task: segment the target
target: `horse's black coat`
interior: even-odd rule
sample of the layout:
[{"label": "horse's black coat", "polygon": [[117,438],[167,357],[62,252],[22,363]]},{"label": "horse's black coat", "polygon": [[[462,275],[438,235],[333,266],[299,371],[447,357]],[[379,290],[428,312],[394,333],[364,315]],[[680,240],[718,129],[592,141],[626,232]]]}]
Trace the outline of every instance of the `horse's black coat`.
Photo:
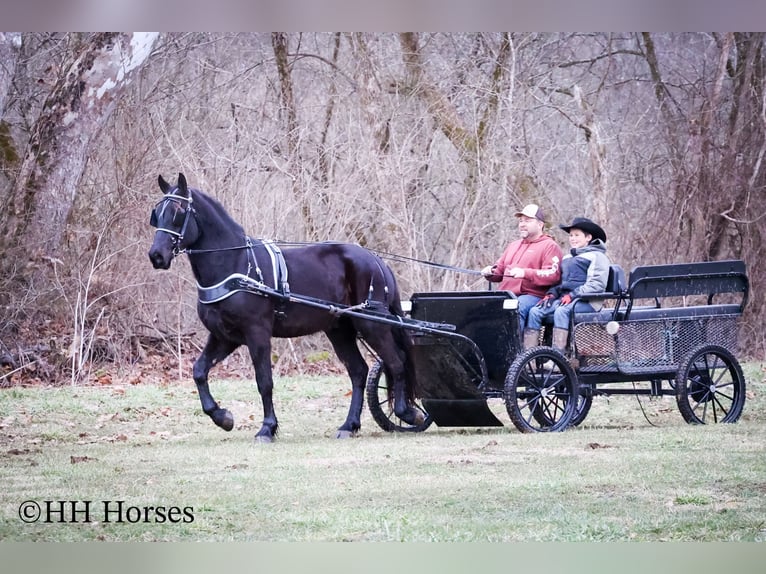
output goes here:
[{"label": "horse's black coat", "polygon": [[[216,303],[198,305],[198,315],[209,332],[208,341],[194,365],[193,374],[204,412],[221,428],[231,431],[234,421],[230,412],[220,407],[209,393],[208,378],[209,370],[241,345],[248,346],[264,411],[263,423],[255,439],[269,443],[275,436],[278,426],[272,399],[271,338],[302,336],[321,331],[326,333],[337,355],[346,367],[352,382],[352,396],[347,418],[338,431],[338,436],[348,436],[359,430],[368,367],[357,346],[358,335],[383,359],[393,390],[394,410],[401,419],[416,425],[423,415],[413,404],[414,374],[409,357],[409,337],[403,329],[351,316],[336,316],[325,310],[246,292],[238,292]],[[182,251],[187,253],[197,283],[203,287],[216,285],[234,273],[247,274],[257,280],[256,267],[260,268],[265,284],[274,289],[271,258],[262,243],[251,240],[252,248],[242,227],[229,216],[220,203],[198,190],[189,188],[183,174],[179,174],[177,186],[172,186],[159,176],[159,185],[165,195],[152,212],[151,224],[158,228],[148,255],[155,269],[168,269],[175,255]],[[289,274],[290,292],[342,305],[357,305],[372,299],[395,316],[403,316],[399,293],[393,274],[377,255],[357,245],[340,243],[318,243],[283,250]]]}]

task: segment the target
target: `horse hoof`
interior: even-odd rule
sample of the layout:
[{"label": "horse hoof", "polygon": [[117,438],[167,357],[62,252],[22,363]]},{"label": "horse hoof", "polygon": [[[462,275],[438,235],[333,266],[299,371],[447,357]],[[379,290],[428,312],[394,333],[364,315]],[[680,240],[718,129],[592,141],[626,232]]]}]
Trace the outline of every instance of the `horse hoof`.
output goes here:
[{"label": "horse hoof", "polygon": [[221,428],[227,432],[232,430],[234,426],[234,418],[230,411],[225,409],[221,409],[214,418],[214,422]]},{"label": "horse hoof", "polygon": [[261,444],[270,444],[274,442],[272,437],[267,436],[263,435],[256,435],[255,438],[255,442]]},{"label": "horse hoof", "polygon": [[424,412],[420,409],[415,407],[410,408],[404,413],[399,417],[402,421],[410,425],[415,426],[419,426],[425,423],[425,416]]},{"label": "horse hoof", "polygon": [[337,439],[344,439],[353,438],[355,435],[355,433],[351,431],[345,430],[338,430],[336,436]]}]

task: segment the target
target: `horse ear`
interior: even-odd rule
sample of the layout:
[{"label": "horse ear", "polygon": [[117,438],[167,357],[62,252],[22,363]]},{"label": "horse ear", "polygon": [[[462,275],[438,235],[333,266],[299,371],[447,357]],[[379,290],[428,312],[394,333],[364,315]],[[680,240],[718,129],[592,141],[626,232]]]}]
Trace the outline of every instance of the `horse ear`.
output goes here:
[{"label": "horse ear", "polygon": [[190,195],[188,193],[187,182],[185,177],[183,173],[179,173],[178,180],[178,189],[181,193],[182,195],[186,196]]},{"label": "horse ear", "polygon": [[171,187],[169,183],[165,181],[161,174],[160,176],[159,174],[158,179],[159,186],[163,193],[167,194],[170,188]]}]

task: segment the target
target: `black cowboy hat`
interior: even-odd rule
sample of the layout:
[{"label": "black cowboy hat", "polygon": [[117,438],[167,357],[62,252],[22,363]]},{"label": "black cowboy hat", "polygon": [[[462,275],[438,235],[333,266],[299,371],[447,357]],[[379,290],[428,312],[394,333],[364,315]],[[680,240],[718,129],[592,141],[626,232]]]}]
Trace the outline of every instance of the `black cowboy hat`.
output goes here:
[{"label": "black cowboy hat", "polygon": [[607,239],[605,231],[596,223],[589,219],[581,217],[575,217],[570,225],[559,225],[559,228],[568,233],[574,228],[579,229],[586,233],[591,235],[595,239],[599,239],[605,243]]}]

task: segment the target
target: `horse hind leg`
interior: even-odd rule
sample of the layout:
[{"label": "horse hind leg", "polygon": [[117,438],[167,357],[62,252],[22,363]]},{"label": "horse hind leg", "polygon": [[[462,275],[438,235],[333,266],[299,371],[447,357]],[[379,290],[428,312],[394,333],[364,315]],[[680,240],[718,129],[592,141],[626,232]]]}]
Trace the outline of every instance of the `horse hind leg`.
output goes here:
[{"label": "horse hind leg", "polygon": [[415,384],[414,373],[408,368],[410,360],[406,344],[395,333],[393,328],[382,327],[378,324],[373,327],[360,325],[364,339],[377,354],[383,362],[389,378],[392,382],[392,389],[394,408],[394,414],[403,421],[412,426],[421,426],[425,421],[425,416],[422,410],[413,405],[412,394],[407,390]]},{"label": "horse hind leg", "polygon": [[206,344],[200,356],[195,362],[193,369],[193,377],[197,388],[203,411],[212,419],[215,424],[226,431],[232,430],[234,423],[234,418],[230,411],[219,406],[210,393],[208,381],[208,375],[211,368],[232,353],[238,345],[222,340],[210,335]]},{"label": "horse hind leg", "polygon": [[352,385],[352,395],[346,420],[338,429],[336,438],[348,438],[357,434],[361,427],[361,414],[364,402],[364,392],[368,371],[368,367],[359,350],[356,340],[356,331],[348,321],[328,332],[327,335],[337,356],[345,366]]},{"label": "horse hind leg", "polygon": [[270,337],[261,333],[253,333],[248,336],[247,343],[253,365],[255,369],[256,381],[263,408],[263,419],[261,427],[255,436],[255,441],[261,443],[270,443],[274,441],[278,431],[278,422],[273,404],[273,378],[271,362],[271,350]]}]

